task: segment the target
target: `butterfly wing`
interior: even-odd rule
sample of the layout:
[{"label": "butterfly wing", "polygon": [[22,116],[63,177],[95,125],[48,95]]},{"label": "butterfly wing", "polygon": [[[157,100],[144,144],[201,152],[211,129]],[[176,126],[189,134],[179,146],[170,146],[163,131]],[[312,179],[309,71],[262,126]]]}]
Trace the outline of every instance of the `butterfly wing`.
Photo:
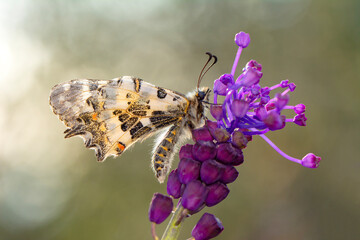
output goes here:
[{"label": "butterfly wing", "polygon": [[154,133],[181,120],[189,106],[189,102],[184,95],[173,91],[157,87],[138,78],[126,76],[110,80],[102,80],[84,79],[74,80],[57,85],[53,88],[50,94],[50,104],[53,110],[68,128],[65,132],[65,137],[79,136],[83,138],[86,148],[95,148],[98,161],[102,161],[107,157],[111,155],[118,156],[123,152],[131,145],[140,139],[144,139]]}]

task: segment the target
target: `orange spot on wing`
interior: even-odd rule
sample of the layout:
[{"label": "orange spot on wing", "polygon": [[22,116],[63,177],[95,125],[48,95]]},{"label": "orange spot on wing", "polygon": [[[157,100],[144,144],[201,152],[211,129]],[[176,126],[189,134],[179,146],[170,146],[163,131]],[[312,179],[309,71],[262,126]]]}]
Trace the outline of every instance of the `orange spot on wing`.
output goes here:
[{"label": "orange spot on wing", "polygon": [[92,120],[96,121],[98,119],[97,116],[98,118],[98,113],[93,113],[92,116]]},{"label": "orange spot on wing", "polygon": [[125,147],[123,144],[119,143],[117,145],[120,150],[123,151],[124,151]]}]

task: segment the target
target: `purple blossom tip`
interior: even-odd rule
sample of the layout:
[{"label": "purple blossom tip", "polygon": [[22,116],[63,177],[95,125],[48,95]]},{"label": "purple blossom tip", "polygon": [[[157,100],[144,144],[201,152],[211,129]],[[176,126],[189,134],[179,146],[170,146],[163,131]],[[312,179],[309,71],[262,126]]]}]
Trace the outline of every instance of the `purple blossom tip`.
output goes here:
[{"label": "purple blossom tip", "polygon": [[280,85],[283,89],[284,88],[288,87],[289,83],[289,80],[286,79],[286,80],[281,81]]},{"label": "purple blossom tip", "polygon": [[195,211],[202,206],[205,201],[206,198],[208,193],[208,190],[205,185],[198,180],[194,180],[187,184],[184,191],[181,202],[183,207],[191,211]]},{"label": "purple blossom tip", "polygon": [[237,130],[236,130],[232,133],[231,137],[231,141],[232,145],[236,147],[237,148],[242,149],[246,148],[248,141],[247,139],[241,131]]},{"label": "purple blossom tip", "polygon": [[224,229],[224,228],[220,220],[213,215],[208,213],[204,213],[192,231],[192,236],[197,240],[207,240],[215,237],[219,235]]},{"label": "purple blossom tip", "polygon": [[201,163],[195,160],[186,158],[182,158],[179,163],[178,168],[178,176],[179,180],[181,183],[186,184],[193,180],[199,179]]},{"label": "purple blossom tip", "polygon": [[184,185],[180,182],[180,180],[178,176],[178,169],[175,169],[169,174],[167,184],[167,193],[173,197],[175,199],[176,199],[182,196],[181,195],[184,189]]},{"label": "purple blossom tip", "polygon": [[224,171],[222,176],[221,177],[220,181],[225,184],[231,183],[235,181],[239,174],[239,173],[234,166],[227,165]]},{"label": "purple blossom tip", "polygon": [[217,182],[207,187],[209,191],[205,201],[206,206],[210,207],[215,205],[219,203],[226,198],[230,191],[225,184],[218,182]]},{"label": "purple blossom tip", "polygon": [[222,119],[223,117],[223,113],[222,106],[220,105],[211,105],[210,108],[210,112],[213,117],[218,121]]},{"label": "purple blossom tip", "polygon": [[218,145],[216,158],[222,163],[226,164],[227,165],[240,165],[244,160],[242,151],[240,149],[233,147],[231,143],[222,143]]},{"label": "purple blossom tip", "polygon": [[225,96],[226,95],[226,91],[228,87],[229,86],[230,86],[234,83],[234,79],[232,75],[230,74],[223,74],[219,79],[215,80],[214,85],[214,93],[218,94],[219,95]]},{"label": "purple blossom tip", "polygon": [[214,160],[208,160],[204,162],[203,162],[201,166],[200,173],[201,180],[206,184],[210,184],[214,183],[220,179],[223,174],[225,167],[223,164],[221,164]]},{"label": "purple blossom tip", "polygon": [[207,127],[202,127],[200,128],[195,129],[192,131],[192,135],[193,139],[195,142],[200,141],[213,141],[213,138],[209,131]]},{"label": "purple blossom tip", "polygon": [[308,168],[316,168],[318,167],[321,160],[321,157],[317,156],[316,155],[312,153],[308,153],[307,155],[302,158],[301,165]]},{"label": "purple blossom tip", "polygon": [[275,96],[276,100],[276,104],[275,104],[277,109],[279,110],[277,111],[281,111],[288,103],[289,101],[289,97],[290,98],[288,94],[283,94],[285,95],[278,93]]},{"label": "purple blossom tip", "polygon": [[254,68],[256,70],[261,71],[262,69],[262,65],[255,60],[251,60],[246,64],[245,69]]},{"label": "purple blossom tip", "polygon": [[199,141],[193,146],[192,153],[196,160],[200,161],[202,162],[210,159],[214,159],[216,155],[216,148],[214,143],[212,142]]},{"label": "purple blossom tip", "polygon": [[285,123],[286,117],[283,115],[281,115],[275,111],[270,111],[267,116],[264,120],[264,122],[269,129],[270,130],[272,131],[281,129],[285,127]]},{"label": "purple blossom tip", "polygon": [[306,123],[307,119],[304,113],[300,114],[299,114],[294,117],[293,120],[294,123],[300,126],[306,126]]},{"label": "purple blossom tip", "polygon": [[305,112],[306,110],[306,106],[303,104],[297,104],[294,108],[295,113],[297,114],[301,114]]},{"label": "purple blossom tip", "polygon": [[235,39],[234,39],[236,44],[240,47],[245,48],[249,45],[250,41],[250,37],[248,33],[242,32],[240,32],[235,35]]},{"label": "purple blossom tip", "polygon": [[296,87],[295,83],[290,83],[288,87],[289,87],[290,91],[293,92],[294,91]]},{"label": "purple blossom tip", "polygon": [[223,142],[227,142],[230,138],[230,134],[229,133],[226,129],[222,128],[214,128],[216,129],[211,129],[210,131],[215,140],[219,143]]},{"label": "purple blossom tip", "polygon": [[248,87],[252,86],[259,83],[260,80],[263,75],[264,74],[255,68],[247,68],[244,73],[240,81],[243,86]]},{"label": "purple blossom tip", "polygon": [[173,209],[173,203],[172,199],[168,196],[163,195],[159,193],[155,193],[152,198],[149,210],[149,217],[150,221],[159,224],[161,223],[169,216]]},{"label": "purple blossom tip", "polygon": [[186,158],[193,159],[192,151],[193,147],[193,145],[189,144],[185,144],[187,145],[182,146],[179,152],[179,158],[181,159]]},{"label": "purple blossom tip", "polygon": [[248,111],[249,107],[249,103],[243,100],[235,99],[232,103],[230,108],[234,116],[241,118],[245,116]]}]

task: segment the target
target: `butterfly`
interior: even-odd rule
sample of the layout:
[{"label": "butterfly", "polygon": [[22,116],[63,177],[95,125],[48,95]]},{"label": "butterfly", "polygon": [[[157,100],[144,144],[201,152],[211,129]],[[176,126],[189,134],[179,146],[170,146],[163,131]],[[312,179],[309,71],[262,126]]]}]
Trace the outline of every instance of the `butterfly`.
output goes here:
[{"label": "butterfly", "polygon": [[180,143],[191,136],[191,130],[201,126],[205,123],[205,104],[208,100],[210,89],[206,87],[199,87],[203,71],[211,58],[215,58],[214,62],[208,69],[216,63],[216,57],[208,53],[209,59],[200,74],[197,89],[185,95],[178,92],[156,86],[136,77],[125,76],[108,80],[86,79],[76,79],[54,86],[50,93],[49,103],[53,111],[66,126],[65,138],[76,136],[83,138],[86,147],[94,149],[98,161],[103,161],[109,156],[119,156],[135,142],[146,139],[156,133],[162,132],[157,139],[153,152],[151,164],[157,178],[160,183],[164,181],[170,169],[172,161]]}]

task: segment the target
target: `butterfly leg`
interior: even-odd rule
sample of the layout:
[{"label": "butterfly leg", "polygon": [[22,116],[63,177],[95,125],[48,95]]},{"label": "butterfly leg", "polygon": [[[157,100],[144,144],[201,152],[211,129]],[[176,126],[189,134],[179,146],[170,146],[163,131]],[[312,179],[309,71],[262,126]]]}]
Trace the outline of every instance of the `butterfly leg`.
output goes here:
[{"label": "butterfly leg", "polygon": [[152,167],[154,171],[159,182],[163,183],[170,169],[173,158],[175,153],[175,149],[181,134],[180,132],[181,130],[180,123],[176,123],[178,124],[172,126],[165,134],[163,139],[160,143],[155,149],[152,159]]}]

